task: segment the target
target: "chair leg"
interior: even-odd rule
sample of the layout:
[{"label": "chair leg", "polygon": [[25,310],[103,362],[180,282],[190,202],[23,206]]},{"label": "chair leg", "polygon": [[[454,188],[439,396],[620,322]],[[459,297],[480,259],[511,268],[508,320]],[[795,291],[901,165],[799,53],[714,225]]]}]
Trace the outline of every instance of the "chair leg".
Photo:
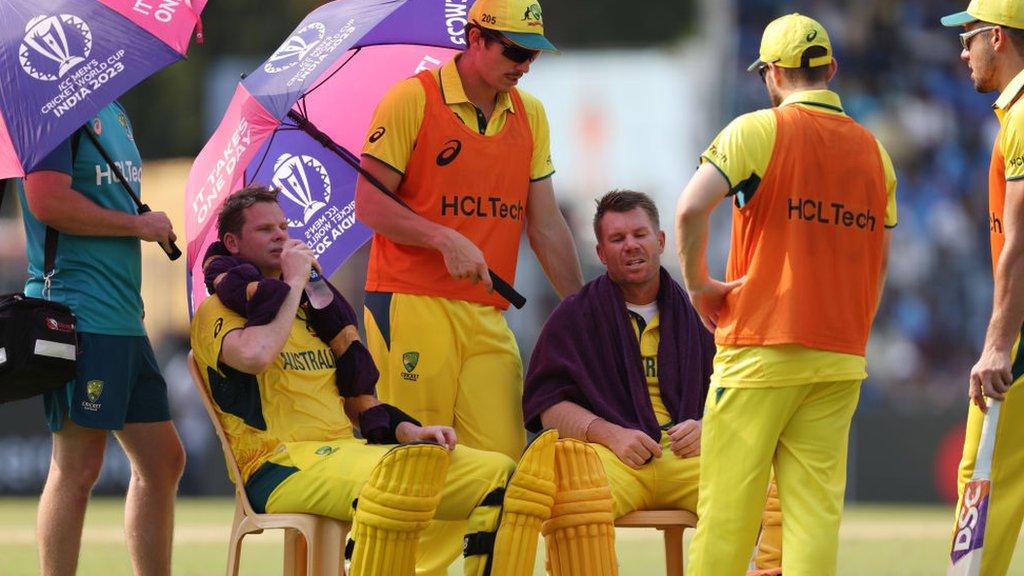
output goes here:
[{"label": "chair leg", "polygon": [[284,557],[283,576],[309,576],[310,572],[307,556],[307,551],[310,547],[307,543],[306,539],[300,531],[292,528],[286,528],[284,531]]},{"label": "chair leg", "polygon": [[323,520],[314,529],[314,533],[309,536],[311,542],[307,550],[307,565],[311,567],[307,576],[344,576],[344,531],[339,523],[333,521]]},{"label": "chair leg", "polygon": [[666,576],[683,576],[682,540],[683,532],[683,528],[676,526],[664,528],[664,538],[666,565]]},{"label": "chair leg", "polygon": [[236,529],[233,529],[231,534],[227,562],[227,576],[238,576],[239,572],[241,546],[244,534],[237,533]]}]

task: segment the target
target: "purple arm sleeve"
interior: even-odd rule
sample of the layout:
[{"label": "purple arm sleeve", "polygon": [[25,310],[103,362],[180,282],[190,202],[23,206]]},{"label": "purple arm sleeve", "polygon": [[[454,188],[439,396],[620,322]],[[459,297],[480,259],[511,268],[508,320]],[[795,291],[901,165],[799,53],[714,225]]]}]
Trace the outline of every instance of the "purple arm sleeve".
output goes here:
[{"label": "purple arm sleeve", "polygon": [[246,326],[255,326],[268,324],[275,318],[290,290],[289,285],[283,281],[276,279],[265,278],[259,281],[256,291],[246,304]]},{"label": "purple arm sleeve", "polygon": [[358,326],[354,310],[335,287],[328,282],[329,286],[334,294],[334,300],[327,306],[321,309],[314,309],[309,306],[308,313],[309,323],[319,338],[325,342],[329,343],[348,325]]},{"label": "purple arm sleeve", "polygon": [[366,410],[359,415],[360,430],[361,434],[369,444],[395,444],[399,443],[395,434],[398,425],[404,422],[410,422],[419,427],[421,423],[396,407],[383,403]]},{"label": "purple arm sleeve", "polygon": [[353,341],[343,355],[336,361],[336,385],[342,397],[352,397],[362,395],[373,395],[375,391],[375,385],[379,378],[379,372],[369,352],[361,342]]}]

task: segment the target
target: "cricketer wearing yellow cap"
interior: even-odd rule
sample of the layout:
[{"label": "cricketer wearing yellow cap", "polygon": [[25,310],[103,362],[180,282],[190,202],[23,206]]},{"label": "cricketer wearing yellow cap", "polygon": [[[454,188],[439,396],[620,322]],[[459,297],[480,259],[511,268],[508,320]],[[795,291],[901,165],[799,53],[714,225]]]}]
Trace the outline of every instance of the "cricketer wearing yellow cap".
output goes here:
[{"label": "cricketer wearing yellow cap", "polygon": [[[756,534],[771,470],[774,465],[783,516],[784,575],[835,575],[839,527],[844,495],[849,427],[866,371],[865,348],[883,284],[892,226],[896,225],[895,178],[889,157],[874,137],[845,114],[839,96],[827,88],[837,69],[827,31],[812,18],[792,13],[772,21],[764,30],[758,59],[749,69],[760,72],[774,107],[738,117],[718,135],[701,157],[701,165],[683,192],[677,208],[677,235],[686,288],[704,324],[714,331],[717,350],[703,421],[697,531],[691,546],[690,574],[721,576],[742,574]],[[709,277],[705,256],[709,214],[727,196],[733,197],[732,239],[725,283]]]},{"label": "cricketer wearing yellow cap", "polygon": [[[994,449],[991,454],[990,492],[986,525],[982,526],[984,544],[979,574],[998,576],[1007,573],[1024,514],[1024,451],[1019,442],[1024,436],[1024,389],[1020,383],[1024,373],[1024,354],[1020,345],[1024,322],[1024,291],[1020,287],[1024,277],[1024,243],[1020,228],[1024,220],[1024,105],[1018,103],[1024,91],[1024,2],[1005,0],[973,0],[965,11],[942,18],[942,25],[963,28],[961,60],[968,64],[975,87],[979,92],[1000,94],[992,106],[1001,126],[994,143],[989,174],[989,226],[994,282],[993,312],[987,330],[983,350],[970,375],[967,432],[958,479],[960,498],[978,463],[978,449],[987,397],[1003,401],[996,428]],[[962,531],[978,528],[959,516],[954,523],[954,557],[957,541],[964,542]]]},{"label": "cricketer wearing yellow cap", "polygon": [[[498,451],[518,459],[525,441],[521,409],[523,368],[517,345],[502,313],[509,304],[493,291],[487,268],[513,283],[523,229],[555,291],[563,297],[581,288],[582,276],[572,237],[554,199],[548,122],[541,102],[516,86],[542,52],[556,49],[546,38],[542,9],[535,0],[477,0],[469,10],[465,35],[466,49],[437,70],[425,71],[390,88],[378,105],[363,148],[362,167],[414,209],[410,213],[360,177],[356,187],[357,216],[375,231],[367,271],[365,316],[368,346],[382,374],[377,388],[382,401],[399,404],[424,424],[452,425],[465,446]],[[419,563],[421,574],[443,574],[459,548],[456,528],[442,530],[453,538],[450,544],[422,546],[447,556]]]}]

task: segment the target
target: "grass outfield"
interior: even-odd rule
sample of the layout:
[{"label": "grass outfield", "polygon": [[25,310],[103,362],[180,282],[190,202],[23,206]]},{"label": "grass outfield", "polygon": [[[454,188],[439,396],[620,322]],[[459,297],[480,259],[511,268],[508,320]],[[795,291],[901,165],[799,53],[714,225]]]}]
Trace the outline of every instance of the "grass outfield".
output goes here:
[{"label": "grass outfield", "polygon": [[[841,534],[839,575],[906,576],[944,574],[951,510],[944,507],[857,506],[848,508]],[[173,574],[180,576],[210,576],[224,573],[228,537],[233,508],[229,499],[180,499],[177,509]],[[93,500],[87,517],[78,575],[83,576],[131,575],[130,564],[122,542],[122,500],[106,498]],[[29,499],[0,499],[0,572],[5,576],[27,576],[39,573],[34,531],[36,501]],[[618,554],[622,576],[663,574],[664,564],[660,534],[653,530],[639,529],[619,529]],[[243,546],[241,575],[280,575],[281,552],[280,531],[270,531],[264,535],[247,537]],[[1010,568],[1009,574],[1024,574],[1024,556],[1022,552]],[[543,574],[542,564],[538,561],[536,574]],[[461,574],[457,568],[451,574]]]}]

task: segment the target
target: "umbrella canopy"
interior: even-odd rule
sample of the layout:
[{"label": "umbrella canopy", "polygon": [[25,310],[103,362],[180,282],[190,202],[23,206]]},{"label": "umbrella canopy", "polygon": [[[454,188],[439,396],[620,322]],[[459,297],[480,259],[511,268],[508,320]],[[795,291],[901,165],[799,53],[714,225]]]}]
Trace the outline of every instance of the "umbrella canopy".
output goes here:
[{"label": "umbrella canopy", "polygon": [[239,84],[223,120],[192,166],[186,192],[186,229],[190,301],[193,311],[207,295],[202,279],[201,258],[216,236],[216,214],[225,197],[246,185],[257,184],[281,188],[283,208],[292,228],[291,235],[310,244],[327,275],[371,237],[371,231],[355,219],[354,193],[359,153],[377,103],[392,84],[428,68],[438,67],[465,46],[464,29],[470,1],[428,2],[420,0],[337,0],[312,11],[271,57]]},{"label": "umbrella canopy", "polygon": [[108,104],[143,79],[184,56],[207,0],[0,0],[0,19],[4,24],[0,32],[0,179],[23,176],[54,148]]}]

